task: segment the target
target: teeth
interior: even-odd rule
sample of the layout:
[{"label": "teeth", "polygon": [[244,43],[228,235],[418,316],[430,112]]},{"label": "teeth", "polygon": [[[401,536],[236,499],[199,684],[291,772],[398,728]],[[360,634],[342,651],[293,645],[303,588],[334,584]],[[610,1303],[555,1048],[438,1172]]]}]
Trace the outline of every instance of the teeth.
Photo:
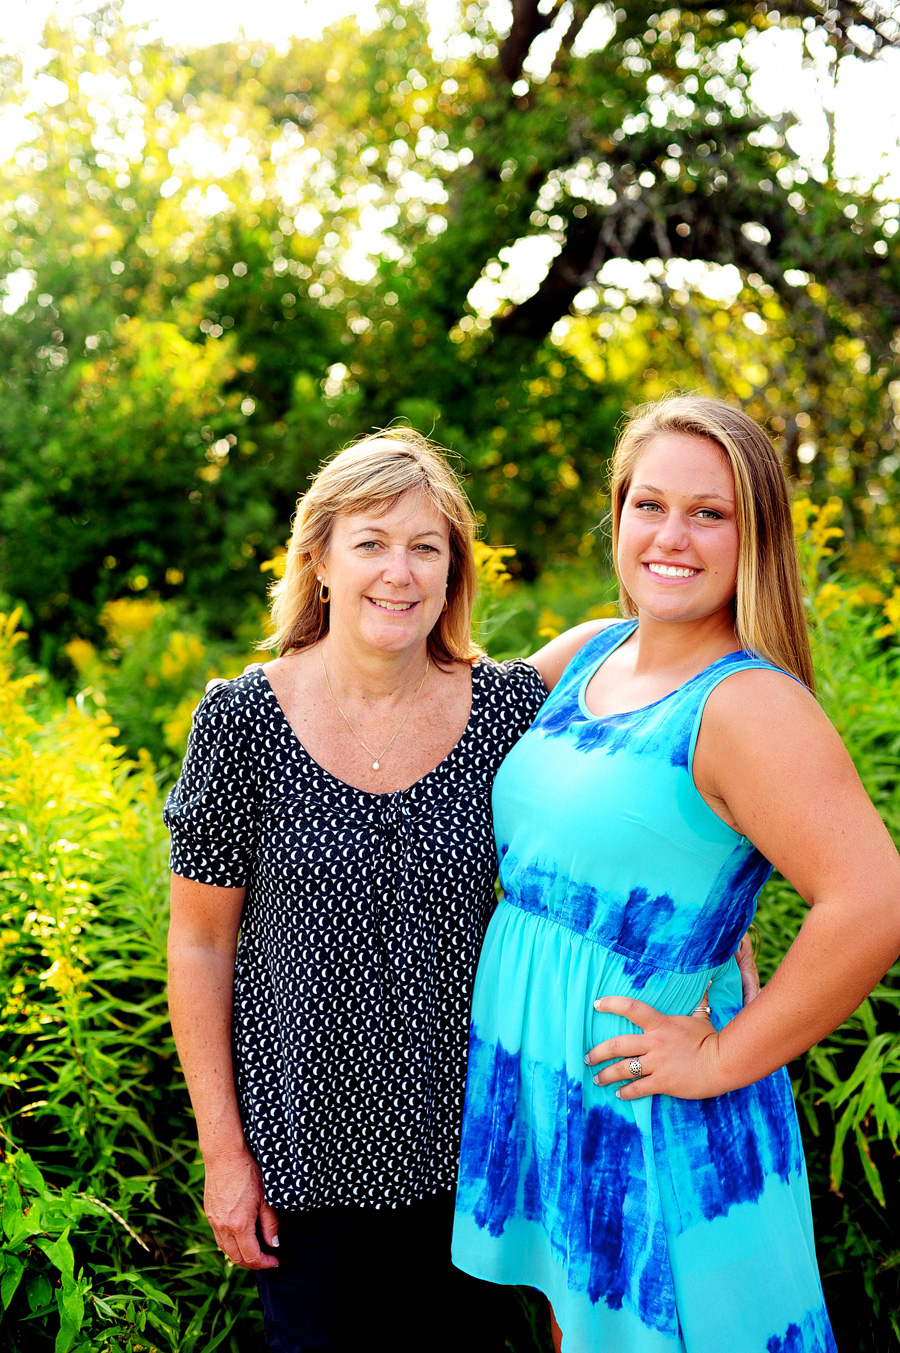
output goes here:
[{"label": "teeth", "polygon": [[683,568],[652,563],[647,565],[650,571],[661,576],[666,577],[678,578],[694,576],[699,570],[688,568]]},{"label": "teeth", "polygon": [[391,611],[405,611],[412,608],[413,603],[393,603],[386,601],[375,599],[370,599],[377,607]]}]

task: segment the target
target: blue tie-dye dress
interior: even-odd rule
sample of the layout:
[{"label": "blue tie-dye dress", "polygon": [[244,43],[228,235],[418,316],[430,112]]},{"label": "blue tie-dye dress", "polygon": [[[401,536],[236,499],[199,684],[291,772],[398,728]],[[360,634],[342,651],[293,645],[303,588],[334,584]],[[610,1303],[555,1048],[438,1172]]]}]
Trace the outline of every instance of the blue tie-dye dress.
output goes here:
[{"label": "blue tie-dye dress", "polygon": [[715,686],[734,671],[771,666],[741,651],[725,656],[668,696],[642,709],[597,719],[586,709],[585,688],[604,658],[633,632],[636,622],[619,622],[604,628],[577,653],[531,728],[506,758],[494,784],[494,813],[503,893],[485,939],[474,992],[453,1257],[460,1269],[495,1282],[530,1285],[548,1295],[564,1334],[563,1353],[824,1353],[836,1350],[816,1266],[806,1174],[789,1078],[783,1069],[751,1086],[703,1101],[654,1096],[632,1101],[616,1100],[614,1086],[595,1086],[585,1050],[635,1026],[592,1008],[603,995],[633,995],[668,1014],[690,1015],[711,982],[712,1023],[721,1028],[742,1006],[740,977],[734,955],[771,867],[750,842],[726,825],[703,800],[691,778],[692,757],[705,701]]}]

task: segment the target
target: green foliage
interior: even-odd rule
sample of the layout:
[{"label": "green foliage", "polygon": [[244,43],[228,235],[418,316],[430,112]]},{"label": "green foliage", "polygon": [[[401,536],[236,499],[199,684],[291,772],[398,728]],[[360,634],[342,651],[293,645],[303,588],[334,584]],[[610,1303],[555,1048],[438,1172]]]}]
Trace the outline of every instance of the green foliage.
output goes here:
[{"label": "green foliage", "polygon": [[165,856],[158,790],[148,770],[128,763],[114,741],[115,730],[103,710],[91,717],[73,702],[39,720],[31,707],[37,678],[12,675],[15,617],[0,623],[0,1037],[5,1053],[0,1089],[4,1150],[0,1173],[3,1194],[0,1296],[2,1346],[24,1353],[135,1350],[235,1349],[241,1328],[251,1339],[257,1323],[248,1312],[248,1285],[218,1256],[198,1206],[202,1174],[165,1006]]},{"label": "green foliage", "polygon": [[[107,638],[101,649],[76,637],[65,646],[65,653],[76,672],[80,686],[79,699],[111,715],[130,754],[148,758],[165,774],[182,758],[192,714],[210,676],[235,676],[252,657],[237,656],[234,646],[206,639],[203,625],[176,601],[164,602],[142,598],[125,598],[106,603],[100,614],[100,624]],[[251,640],[257,638],[250,621]]]},{"label": "green foliage", "polygon": [[[622,407],[676,386],[699,387],[742,403],[771,426],[797,479],[840,496],[858,530],[895,486],[897,367],[891,339],[900,314],[897,212],[882,194],[815,180],[797,163],[783,132],[751,107],[745,47],[768,28],[796,29],[829,45],[836,63],[887,43],[885,25],[801,4],[789,13],[739,0],[723,9],[654,9],[649,1],[615,11],[606,40],[580,55],[577,41],[594,5],[575,5],[568,27],[536,0],[522,0],[511,32],[497,32],[481,1],[465,6],[443,54],[432,48],[420,6],[385,2],[373,33],[339,23],[320,41],[295,41],[287,51],[242,41],[184,53],[123,24],[117,3],[45,35],[58,102],[34,111],[0,199],[0,280],[11,296],[0,317],[0,566],[9,602],[26,604],[43,663],[51,665],[72,635],[97,643],[97,616],[110,598],[183,598],[212,635],[226,635],[264,595],[257,560],[273,552],[310,472],[345,439],[401,418],[434,433],[464,456],[473,498],[496,542],[518,546],[516,568],[529,579],[553,563],[593,557],[604,469]],[[30,107],[15,59],[0,66],[3,99]],[[536,75],[535,50],[553,30],[557,56]],[[517,262],[531,249],[539,260],[523,289]],[[703,285],[729,265],[732,289]]]}]

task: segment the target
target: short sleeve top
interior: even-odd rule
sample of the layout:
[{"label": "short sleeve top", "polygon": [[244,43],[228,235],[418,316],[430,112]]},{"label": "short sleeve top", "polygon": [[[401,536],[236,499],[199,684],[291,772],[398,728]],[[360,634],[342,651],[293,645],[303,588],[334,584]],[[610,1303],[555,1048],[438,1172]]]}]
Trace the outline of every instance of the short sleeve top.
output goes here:
[{"label": "short sleeve top", "polygon": [[440,764],[407,789],[386,795],[362,791],[337,779],[311,758],[293,732],[261,667],[211,690],[196,711],[181,776],[167,798],[164,816],[172,838],[170,865],[175,874],[219,887],[246,887],[235,970],[233,1025],[235,1075],[245,1136],[264,1176],[267,1198],[277,1209],[303,1210],[336,1205],[397,1206],[455,1184],[465,1072],[469,1006],[475,965],[495,897],[496,860],[489,799],[498,764],[530,724],[547,694],[539,675],[528,662],[480,660],[473,666],[471,716],[458,742]]}]

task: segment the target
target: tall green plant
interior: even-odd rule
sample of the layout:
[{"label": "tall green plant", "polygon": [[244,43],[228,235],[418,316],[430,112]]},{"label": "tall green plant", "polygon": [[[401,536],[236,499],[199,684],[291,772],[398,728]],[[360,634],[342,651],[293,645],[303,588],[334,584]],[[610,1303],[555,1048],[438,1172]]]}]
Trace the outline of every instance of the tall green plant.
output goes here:
[{"label": "tall green plant", "polygon": [[200,1171],[190,1116],[166,1016],[164,851],[159,795],[148,766],[129,763],[115,741],[117,731],[104,711],[90,715],[73,702],[41,722],[28,707],[38,679],[32,674],[14,675],[15,617],[0,619],[0,1040],[6,1052],[0,1086],[3,1131],[0,1182],[3,1192],[0,1294],[0,1343],[16,1353],[98,1353],[102,1350],[237,1348],[238,1328],[259,1333],[245,1309],[246,1285],[215,1250],[198,1206]]},{"label": "tall green plant", "polygon": [[[805,1137],[822,1271],[840,1349],[853,1353],[900,1347],[900,1244],[893,1221],[900,1202],[895,1161],[900,1149],[900,964],[896,964],[852,1017],[793,1066],[794,1084]],[[795,519],[808,600],[813,651],[821,702],[849,750],[864,786],[896,842],[900,840],[900,653],[889,618],[891,601],[866,581],[843,578],[835,568],[843,532],[837,524],[841,506],[833,501],[817,508],[806,499],[795,504]],[[786,880],[776,876],[762,894],[758,918],[762,941],[760,967],[763,980],[769,976],[802,923],[807,907]]]}]

